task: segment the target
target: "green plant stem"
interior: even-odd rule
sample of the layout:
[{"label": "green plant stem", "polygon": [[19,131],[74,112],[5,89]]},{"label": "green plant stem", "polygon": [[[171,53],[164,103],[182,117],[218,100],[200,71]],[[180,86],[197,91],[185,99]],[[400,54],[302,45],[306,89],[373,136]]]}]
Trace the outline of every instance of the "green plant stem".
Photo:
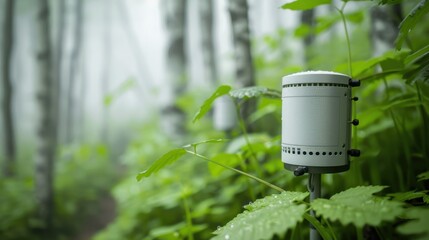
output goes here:
[{"label": "green plant stem", "polygon": [[336,8],[341,17],[345,33],[346,40],[347,44],[348,52],[348,59],[349,73],[350,77],[353,77],[352,64],[352,59],[351,48],[350,39],[347,26],[346,19],[344,13],[344,9],[347,3],[347,1],[344,1],[342,6],[341,9]]},{"label": "green plant stem", "polygon": [[243,133],[244,138],[249,149],[250,154],[251,156],[250,160],[252,167],[257,173],[259,178],[264,178],[263,173],[260,169],[257,163],[257,158],[252,146],[251,146],[250,142],[243,117],[242,116],[240,113],[240,108],[238,104],[236,104],[237,114],[238,119],[239,121],[239,125]]},{"label": "green plant stem", "polygon": [[360,227],[356,227],[357,235],[357,239],[359,240],[363,240],[363,229]]},{"label": "green plant stem", "polygon": [[313,225],[319,233],[321,237],[325,240],[329,240],[332,239],[332,238],[328,231],[315,217],[310,215],[311,214],[305,213],[304,214],[304,219],[305,219]]},{"label": "green plant stem", "polygon": [[428,159],[428,153],[427,146],[428,141],[427,138],[427,134],[429,134],[428,128],[429,124],[429,120],[427,116],[427,114],[424,107],[424,101],[422,95],[421,89],[419,85],[419,82],[416,82],[415,85],[418,97],[420,104],[418,107],[418,112],[420,113],[422,124],[421,138],[423,149],[422,147],[422,151],[424,159]]},{"label": "green plant stem", "polygon": [[280,192],[284,192],[285,190],[279,187],[268,182],[257,177],[247,173],[231,167],[225,165],[216,161],[210,159],[204,156],[193,152],[188,150],[185,151],[192,155],[193,155],[207,161],[218,165],[227,169],[235,172],[245,176],[261,183],[271,188]]},{"label": "green plant stem", "polygon": [[183,197],[183,204],[185,211],[187,227],[188,227],[188,240],[194,240],[193,231],[193,225],[192,220],[191,211],[187,202],[187,201],[186,197]]}]

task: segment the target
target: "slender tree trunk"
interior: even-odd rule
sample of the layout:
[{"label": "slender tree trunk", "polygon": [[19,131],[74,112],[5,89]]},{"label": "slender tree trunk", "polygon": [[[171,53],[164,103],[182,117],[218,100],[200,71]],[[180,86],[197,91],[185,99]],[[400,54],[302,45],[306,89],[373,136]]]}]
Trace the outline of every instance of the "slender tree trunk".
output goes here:
[{"label": "slender tree trunk", "polygon": [[303,42],[304,52],[303,50],[304,56],[304,63],[308,63],[310,59],[310,52],[309,50],[314,41],[315,36],[313,32],[314,22],[314,9],[309,9],[311,10],[302,11],[301,14],[301,24],[305,24],[310,27],[311,31],[308,35],[304,37]]},{"label": "slender tree trunk", "polygon": [[214,0],[200,0],[198,1],[200,12],[200,25],[202,40],[202,50],[204,69],[206,73],[205,76],[210,84],[216,85],[218,80],[217,71],[217,66],[215,54],[214,28],[213,20],[214,21],[213,15],[214,5]]},{"label": "slender tree trunk", "polygon": [[[131,19],[130,21],[129,14],[125,1],[117,1],[117,9],[121,17],[122,22],[124,27],[124,30],[127,35],[127,39],[129,43],[132,54],[135,60],[136,66],[140,81],[138,81],[138,90],[140,93],[139,97],[143,97],[143,99],[147,99],[153,87],[151,83],[152,78],[149,74],[145,60],[143,55],[143,51],[139,43],[138,38],[133,29]],[[144,85],[142,88],[139,83],[143,83]]]},{"label": "slender tree trunk", "polygon": [[15,0],[6,0],[6,6],[4,10],[5,15],[3,33],[3,50],[1,72],[2,70],[3,90],[3,124],[4,122],[5,160],[4,173],[6,176],[10,176],[14,175],[15,159],[16,155],[15,138],[13,117],[12,96],[12,90],[13,92],[11,74],[13,40],[14,30],[13,32],[14,8]]},{"label": "slender tree trunk", "polygon": [[394,47],[395,40],[399,32],[399,25],[402,20],[402,15],[401,4],[395,4],[397,5],[376,6],[371,9],[371,35],[373,51],[373,56],[378,56],[382,54],[386,51]]},{"label": "slender tree trunk", "polygon": [[163,107],[162,113],[163,125],[163,129],[170,133],[173,138],[179,137],[183,135],[185,131],[184,119],[185,117],[184,113],[175,103],[176,99],[186,91],[188,78],[187,67],[187,58],[185,48],[185,42],[187,6],[187,0],[163,0],[162,5],[164,12],[164,17],[167,30],[167,55],[167,76],[169,84],[172,86],[171,100],[167,105]]},{"label": "slender tree trunk", "polygon": [[35,178],[36,198],[38,207],[39,215],[44,225],[44,231],[45,239],[49,238],[52,231],[53,201],[53,163],[55,148],[54,133],[53,129],[56,125],[53,120],[52,115],[53,99],[53,84],[50,40],[50,13],[48,4],[48,0],[38,0],[38,6],[36,23],[37,33],[36,41],[37,43],[37,55],[36,68],[37,72],[36,91],[36,101],[38,109],[39,117],[36,121],[36,126],[37,132],[36,136],[35,171]]},{"label": "slender tree trunk", "polygon": [[76,0],[75,5],[75,14],[74,37],[74,41],[73,48],[71,54],[68,83],[68,93],[66,121],[66,143],[69,143],[73,141],[76,130],[76,124],[73,120],[75,119],[75,105],[76,101],[74,96],[76,91],[76,78],[79,64],[79,57],[81,52],[82,34],[83,7],[82,0]]},{"label": "slender tree trunk", "polygon": [[[235,71],[235,76],[237,84],[239,88],[247,87],[255,85],[254,69],[251,48],[249,24],[247,0],[229,0],[229,11],[231,19],[233,41],[234,45]],[[253,113],[256,108],[256,101],[252,99],[243,104],[241,108],[241,113],[245,121]]]},{"label": "slender tree trunk", "polygon": [[63,76],[62,71],[63,67],[62,63],[63,63],[64,32],[65,26],[65,0],[58,0],[58,20],[56,42],[56,46],[54,54],[55,54],[55,61],[53,64],[55,65],[53,69],[54,73],[53,82],[53,99],[55,99],[53,102],[53,118],[56,125],[53,129],[54,133],[53,132],[54,140],[58,145],[58,141],[60,133],[59,125],[60,121],[60,107],[63,101],[60,97],[60,92],[61,94],[63,88],[62,84]]},{"label": "slender tree trunk", "polygon": [[[111,35],[111,22],[112,4],[110,0],[105,0],[104,7],[105,7],[104,12],[103,38],[104,42],[103,43],[103,63],[101,85],[102,96],[104,97],[107,96],[110,84],[110,78],[111,56],[111,45],[112,47],[111,40],[112,40]],[[102,116],[103,116],[102,120],[101,129],[101,140],[105,142],[108,146],[109,140],[109,107],[103,104],[102,109],[103,109]]]}]

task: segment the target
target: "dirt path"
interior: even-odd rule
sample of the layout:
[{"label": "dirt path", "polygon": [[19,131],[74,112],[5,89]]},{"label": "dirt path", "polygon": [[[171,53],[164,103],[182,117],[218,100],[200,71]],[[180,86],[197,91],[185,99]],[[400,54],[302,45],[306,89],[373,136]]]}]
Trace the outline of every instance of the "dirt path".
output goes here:
[{"label": "dirt path", "polygon": [[106,227],[109,223],[113,221],[116,216],[116,202],[110,194],[102,198],[99,204],[99,213],[89,218],[86,222],[83,228],[78,232],[76,236],[71,239],[75,240],[89,240],[93,237],[100,231]]}]

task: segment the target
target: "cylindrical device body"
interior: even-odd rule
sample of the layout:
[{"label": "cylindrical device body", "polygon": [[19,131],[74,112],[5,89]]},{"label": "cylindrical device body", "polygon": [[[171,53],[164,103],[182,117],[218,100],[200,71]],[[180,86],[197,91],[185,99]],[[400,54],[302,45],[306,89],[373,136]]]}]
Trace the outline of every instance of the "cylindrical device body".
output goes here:
[{"label": "cylindrical device body", "polygon": [[312,71],[293,74],[283,77],[282,82],[282,161],[286,169],[294,171],[299,167],[305,167],[309,173],[331,173],[345,171],[349,169],[349,157],[348,150],[350,149],[351,135],[351,78],[346,75],[334,72],[320,71]]}]

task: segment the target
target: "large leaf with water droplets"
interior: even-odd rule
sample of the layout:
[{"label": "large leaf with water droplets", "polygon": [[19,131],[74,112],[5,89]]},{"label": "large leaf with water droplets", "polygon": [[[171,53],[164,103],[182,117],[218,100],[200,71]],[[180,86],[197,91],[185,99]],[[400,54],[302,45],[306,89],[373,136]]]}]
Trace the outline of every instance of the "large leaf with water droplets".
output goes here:
[{"label": "large leaf with water droplets", "polygon": [[176,161],[185,154],[186,154],[186,150],[182,148],[177,148],[179,149],[174,149],[166,153],[158,159],[146,170],[139,173],[136,178],[139,182],[143,177],[149,177],[152,173],[156,173],[167,165],[168,165]]},{"label": "large leaf with water droplets", "polygon": [[246,206],[244,212],[238,215],[224,226],[213,232],[217,235],[213,239],[217,240],[224,239],[244,239],[248,240],[271,239],[275,235],[281,236],[289,229],[293,228],[295,225],[303,220],[303,215],[307,208],[305,204],[298,203],[308,197],[308,193],[294,192],[284,192],[280,194],[275,194],[256,201]]},{"label": "large leaf with water droplets", "polygon": [[230,96],[240,99],[245,98],[252,98],[262,96],[273,98],[281,98],[281,92],[276,90],[267,88],[266,87],[256,86],[252,86],[254,87],[250,87],[233,90],[230,92]]},{"label": "large leaf with water droplets", "polygon": [[214,93],[208,98],[206,99],[194,117],[193,121],[191,122],[195,123],[198,120],[202,118],[210,109],[212,106],[214,101],[218,98],[224,95],[229,93],[231,89],[231,87],[227,85],[223,85],[219,87],[218,87]]},{"label": "large leaf with water droplets", "polygon": [[329,199],[316,199],[311,204],[312,208],[316,211],[317,215],[333,221],[339,220],[343,225],[352,224],[360,228],[367,224],[374,226],[379,226],[384,221],[391,221],[403,213],[403,204],[399,202],[380,197],[373,196],[373,194],[382,190],[386,187],[383,186],[361,186],[352,188],[334,195]]}]

